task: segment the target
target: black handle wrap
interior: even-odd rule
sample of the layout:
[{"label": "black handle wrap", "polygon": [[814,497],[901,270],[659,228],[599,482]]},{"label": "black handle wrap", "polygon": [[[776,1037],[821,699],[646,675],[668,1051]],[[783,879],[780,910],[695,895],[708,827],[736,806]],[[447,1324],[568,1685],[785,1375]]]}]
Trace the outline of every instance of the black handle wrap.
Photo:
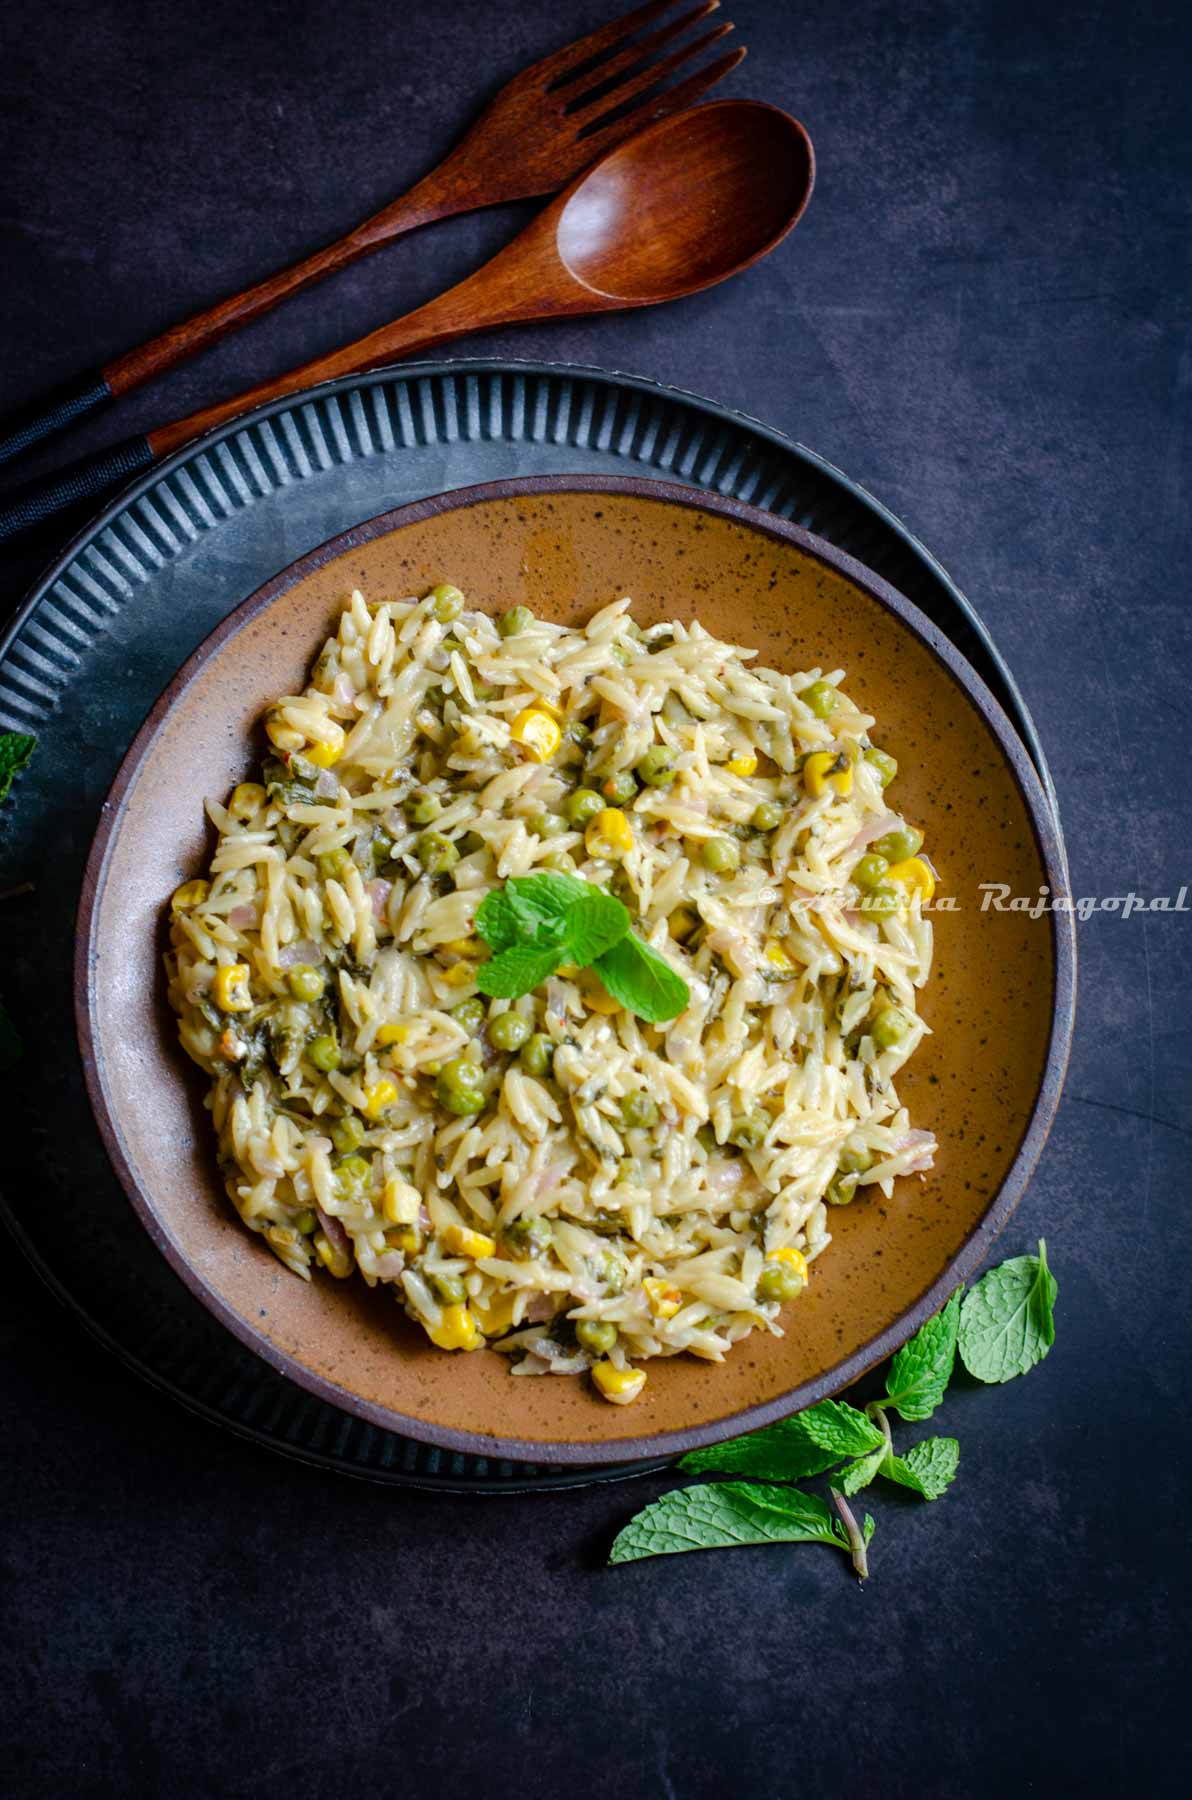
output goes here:
[{"label": "black handle wrap", "polygon": [[98,499],[122,485],[131,476],[154,465],[156,458],[147,438],[141,436],[124,440],[108,449],[79,461],[54,474],[7,493],[0,501],[0,543],[4,543],[50,520],[80,503]]},{"label": "black handle wrap", "polygon": [[50,398],[24,410],[6,426],[0,426],[0,465],[26,453],[46,438],[106,406],[114,397],[102,372],[92,371],[78,378],[54,393]]}]

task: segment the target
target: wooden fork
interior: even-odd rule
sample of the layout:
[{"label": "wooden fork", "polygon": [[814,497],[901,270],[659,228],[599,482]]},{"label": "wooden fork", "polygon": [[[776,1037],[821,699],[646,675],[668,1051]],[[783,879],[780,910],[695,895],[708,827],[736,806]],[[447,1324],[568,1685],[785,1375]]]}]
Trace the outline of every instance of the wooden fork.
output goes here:
[{"label": "wooden fork", "polygon": [[0,433],[1,464],[270,311],[282,301],[425,223],[490,205],[555,192],[610,147],[655,120],[691,105],[745,58],[745,47],[722,54],[671,86],[663,85],[676,70],[734,29],[724,22],[659,57],[657,53],[719,7],[720,0],[702,0],[645,36],[642,31],[672,9],[676,0],[652,0],[527,68],[505,85],[450,155],[412,189],[334,243],[248,289],[179,324],[82,377]]}]

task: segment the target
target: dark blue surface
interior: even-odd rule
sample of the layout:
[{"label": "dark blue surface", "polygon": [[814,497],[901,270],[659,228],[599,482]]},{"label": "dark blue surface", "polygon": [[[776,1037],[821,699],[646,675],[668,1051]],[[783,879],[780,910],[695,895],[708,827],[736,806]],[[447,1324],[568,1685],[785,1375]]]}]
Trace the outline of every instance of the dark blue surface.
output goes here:
[{"label": "dark blue surface", "polygon": [[[956,1393],[943,1418],[963,1442],[957,1487],[932,1508],[878,1494],[873,1580],[862,1594],[820,1549],[745,1551],[600,1571],[601,1555],[632,1504],[626,1490],[480,1504],[377,1493],[290,1468],[194,1422],[104,1360],[13,1259],[0,1272],[7,1442],[0,1494],[6,1789],[18,1795],[426,1793],[572,1783],[634,1795],[801,1794],[862,1783],[877,1796],[1181,1792],[1187,1713],[1174,1668],[1186,1628],[1184,1552],[1192,915],[1097,916],[1081,926],[1081,1015],[1067,1094],[1038,1175],[1005,1241],[1009,1252],[1046,1233],[1061,1287],[1056,1349],[1024,1383]],[[1173,893],[1192,876],[1185,742],[1190,656],[1187,203],[1192,186],[1187,9],[1178,5],[733,3],[752,56],[728,88],[790,106],[815,137],[821,177],[804,224],[776,257],[734,286],[641,316],[484,335],[468,351],[601,362],[707,392],[800,436],[872,488],[936,551],[981,609],[1025,689],[1058,784],[1077,894]],[[447,6],[35,5],[9,0],[0,30],[0,391],[14,407],[343,228],[411,180],[449,142],[478,69],[493,83],[603,12],[577,0]],[[424,232],[70,438],[75,455],[376,325],[466,272],[530,211],[518,207]],[[39,566],[34,551],[5,557],[0,595],[13,604]]]}]

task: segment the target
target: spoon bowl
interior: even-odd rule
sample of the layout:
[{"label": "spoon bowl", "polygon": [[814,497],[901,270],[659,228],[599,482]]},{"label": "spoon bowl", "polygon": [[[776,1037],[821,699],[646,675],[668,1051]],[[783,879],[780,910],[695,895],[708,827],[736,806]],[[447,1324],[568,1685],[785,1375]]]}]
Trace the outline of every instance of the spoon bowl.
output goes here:
[{"label": "spoon bowl", "polygon": [[623,143],[593,166],[563,198],[556,231],[557,254],[568,273],[594,293],[621,306],[652,305],[694,292],[734,275],[769,253],[797,223],[812,193],[815,155],[805,127],[776,107],[754,102],[725,102],[695,108]]}]

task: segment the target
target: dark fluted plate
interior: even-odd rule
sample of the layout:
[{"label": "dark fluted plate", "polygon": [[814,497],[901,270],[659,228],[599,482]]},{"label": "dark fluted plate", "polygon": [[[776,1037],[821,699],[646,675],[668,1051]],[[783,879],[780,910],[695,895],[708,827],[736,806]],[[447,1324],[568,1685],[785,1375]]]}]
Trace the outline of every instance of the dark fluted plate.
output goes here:
[{"label": "dark fluted plate", "polygon": [[542,1491],[641,1473],[660,1464],[544,1468],[447,1452],[388,1433],[298,1389],[217,1327],[142,1234],[108,1164],[89,1112],[73,1037],[70,982],[74,914],[83,866],[101,802],[129,742],[167,680],[219,620],[278,569],[346,527],[412,498],[513,475],[634,473],[686,482],[793,519],[865,563],[913,601],[954,641],[1007,708],[1051,793],[1046,766],[1027,709],[976,614],[930,555],[874,499],[811,452],[739,414],[644,381],[573,368],[464,362],[406,367],[351,379],[257,413],[184,452],[119,497],[74,543],[28,598],[0,648],[0,727],[37,732],[39,752],[0,816],[0,888],[31,879],[36,893],[7,903],[10,940],[23,946],[5,973],[6,1002],[25,1033],[26,1057],[9,1082],[13,1146],[3,1173],[6,1220],[36,1268],[93,1333],[132,1368],[207,1418],[298,1459],[369,1479],[452,1492]]}]

